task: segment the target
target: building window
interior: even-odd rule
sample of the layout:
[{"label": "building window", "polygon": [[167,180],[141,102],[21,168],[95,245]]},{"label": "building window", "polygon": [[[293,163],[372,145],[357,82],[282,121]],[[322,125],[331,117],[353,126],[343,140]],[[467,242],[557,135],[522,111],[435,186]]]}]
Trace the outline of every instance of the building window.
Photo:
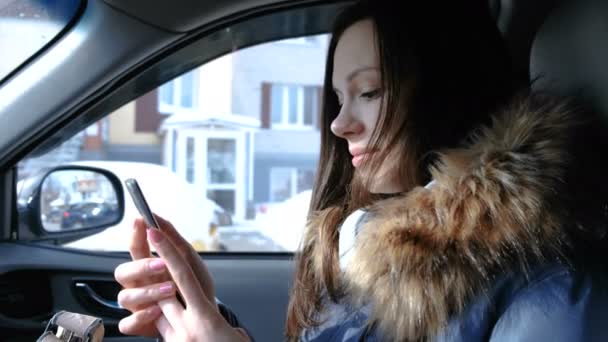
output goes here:
[{"label": "building window", "polygon": [[272,84],[270,88],[270,109],[271,123],[273,128],[314,128],[319,112],[319,88],[315,86]]},{"label": "building window", "polygon": [[181,77],[181,90],[179,94],[179,102],[182,107],[189,108],[194,108],[194,100],[195,84],[193,72],[189,72]]},{"label": "building window", "polygon": [[159,104],[167,106],[173,106],[174,104],[174,84],[175,80],[168,82],[163,85],[159,88]]},{"label": "building window", "polygon": [[222,139],[214,138],[208,140],[208,147],[207,151],[208,161],[207,165],[208,169],[207,173],[209,184],[234,184],[236,181],[236,141],[233,139]]},{"label": "building window", "polygon": [[310,169],[301,169],[285,167],[277,167],[275,168],[271,168],[270,175],[270,202],[279,202],[284,201],[294,196],[303,191],[312,189],[314,177],[314,170]]},{"label": "building window", "polygon": [[195,148],[194,144],[195,142],[193,137],[187,137],[186,144],[186,180],[190,183],[194,183],[194,174],[195,160],[195,156],[194,152]]},{"label": "building window", "polygon": [[237,182],[237,143],[235,139],[229,138],[209,138],[207,141],[207,196],[233,215],[236,209],[235,201],[238,187]]},{"label": "building window", "polygon": [[159,87],[159,92],[158,111],[161,113],[170,114],[182,110],[192,110],[197,109],[197,98],[196,94],[198,93],[198,74],[196,69],[166,83]]}]

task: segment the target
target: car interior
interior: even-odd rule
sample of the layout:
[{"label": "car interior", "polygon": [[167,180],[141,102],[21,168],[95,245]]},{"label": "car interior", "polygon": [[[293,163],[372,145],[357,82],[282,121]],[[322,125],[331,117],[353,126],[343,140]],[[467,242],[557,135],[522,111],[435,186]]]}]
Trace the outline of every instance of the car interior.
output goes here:
[{"label": "car interior", "polygon": [[[109,0],[87,0],[82,2],[75,17],[58,37],[0,81],[0,190],[3,197],[0,203],[0,340],[31,341],[39,337],[53,313],[64,310],[101,317],[105,321],[105,341],[146,341],[155,339],[124,336],[118,330],[118,321],[129,313],[117,305],[116,297],[120,287],[114,280],[113,273],[116,266],[130,259],[127,252],[107,253],[64,248],[56,242],[73,240],[75,235],[43,232],[35,219],[21,220],[17,213],[17,164],[26,157],[43,154],[127,102],[190,70],[227,53],[269,41],[329,32],[335,14],[349,2],[294,0],[159,1]],[[589,105],[608,116],[608,45],[608,2],[600,0],[489,0],[489,6],[506,41],[518,71],[533,81],[533,88],[568,95],[582,96]],[[258,341],[282,341],[291,280],[294,268],[294,254],[289,252],[201,253],[213,276],[218,298],[233,310]],[[128,201],[121,192],[119,201]]]}]

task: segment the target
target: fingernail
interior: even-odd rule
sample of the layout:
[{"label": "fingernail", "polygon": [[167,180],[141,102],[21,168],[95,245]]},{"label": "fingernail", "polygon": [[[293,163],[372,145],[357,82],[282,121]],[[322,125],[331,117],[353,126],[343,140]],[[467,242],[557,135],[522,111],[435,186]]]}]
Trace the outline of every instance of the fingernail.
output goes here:
[{"label": "fingernail", "polygon": [[160,232],[156,229],[148,229],[148,236],[152,242],[157,243],[161,242],[164,238],[161,232]]},{"label": "fingernail", "polygon": [[160,271],[164,269],[165,269],[165,265],[164,261],[160,259],[158,259],[151,261],[149,264],[150,269],[151,269],[154,271]]},{"label": "fingernail", "polygon": [[166,284],[168,285],[164,285],[160,287],[159,288],[159,292],[163,294],[167,294],[172,292],[173,291],[173,287],[172,284]]}]

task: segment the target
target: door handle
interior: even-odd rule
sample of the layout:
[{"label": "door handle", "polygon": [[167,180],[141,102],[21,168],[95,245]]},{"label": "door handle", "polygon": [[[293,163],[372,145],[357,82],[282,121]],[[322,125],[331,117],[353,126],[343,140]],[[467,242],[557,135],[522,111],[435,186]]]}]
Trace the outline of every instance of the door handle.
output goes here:
[{"label": "door handle", "polygon": [[120,311],[126,310],[118,303],[119,302],[106,299],[97,294],[87,283],[81,282],[76,282],[75,284],[76,288],[83,290],[90,298],[98,304],[108,309]]}]

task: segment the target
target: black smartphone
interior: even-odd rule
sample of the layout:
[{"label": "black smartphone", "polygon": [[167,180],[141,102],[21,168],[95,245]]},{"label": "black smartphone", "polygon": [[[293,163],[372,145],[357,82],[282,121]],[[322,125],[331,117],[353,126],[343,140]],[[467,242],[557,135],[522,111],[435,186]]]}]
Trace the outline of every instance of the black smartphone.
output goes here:
[{"label": "black smartphone", "polygon": [[135,179],[129,177],[125,182],[126,187],[130,194],[136,207],[146,223],[147,227],[151,227],[156,229],[160,229],[160,227],[148,205],[143,194],[139,185]]}]

